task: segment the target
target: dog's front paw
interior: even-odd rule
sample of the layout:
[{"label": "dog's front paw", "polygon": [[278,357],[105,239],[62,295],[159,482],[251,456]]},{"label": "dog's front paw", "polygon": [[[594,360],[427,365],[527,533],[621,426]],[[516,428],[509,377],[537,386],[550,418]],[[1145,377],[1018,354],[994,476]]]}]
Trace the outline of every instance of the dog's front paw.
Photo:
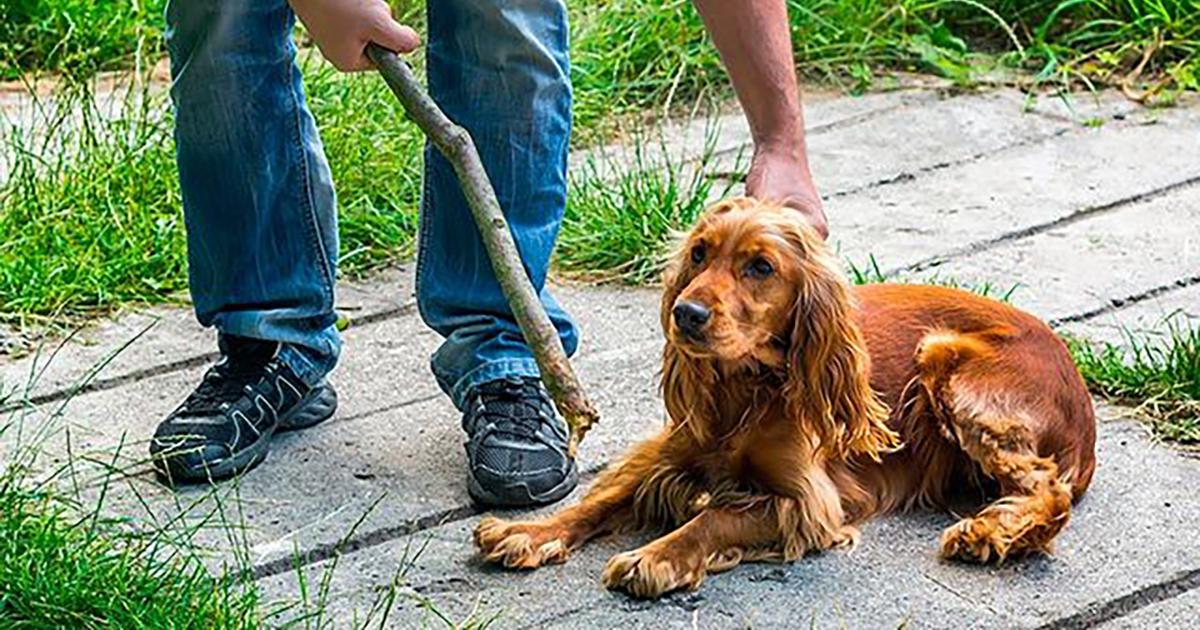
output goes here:
[{"label": "dog's front paw", "polygon": [[486,561],[510,568],[532,569],[545,565],[565,562],[569,549],[564,532],[556,526],[535,522],[507,522],[490,516],[482,518],[474,532],[474,542]]},{"label": "dog's front paw", "polygon": [[943,532],[940,545],[940,553],[943,558],[981,564],[1002,561],[1009,553],[1012,547],[1013,540],[1004,534],[992,519],[975,517],[963,519]]},{"label": "dog's front paw", "polygon": [[683,589],[695,589],[702,583],[706,573],[704,560],[694,553],[672,554],[671,550],[659,548],[652,544],[636,550],[618,554],[609,560],[603,572],[602,583],[609,589],[622,591],[634,596],[644,598],[655,598],[672,591]]}]

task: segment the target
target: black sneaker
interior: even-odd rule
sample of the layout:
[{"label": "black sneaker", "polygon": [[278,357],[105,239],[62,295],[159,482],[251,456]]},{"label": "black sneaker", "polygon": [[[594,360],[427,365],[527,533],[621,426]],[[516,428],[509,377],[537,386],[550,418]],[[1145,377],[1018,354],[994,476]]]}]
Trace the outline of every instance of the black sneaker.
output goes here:
[{"label": "black sneaker", "polygon": [[220,343],[222,359],[206,373],[201,383],[184,402],[159,425],[150,444],[150,454],[159,473],[170,483],[205,481],[225,478],[253,468],[266,457],[271,437],[277,431],[303,428],[314,425],[330,417],[336,408],[337,396],[331,385],[325,383],[311,388],[302,382],[291,369],[276,359],[280,344],[222,334]]},{"label": "black sneaker", "polygon": [[499,507],[521,507],[554,502],[568,494],[577,484],[577,466],[568,453],[568,435],[566,426],[557,416],[551,400],[537,378],[507,378],[486,383],[472,389],[468,395],[462,422],[469,438],[465,444],[469,465],[468,493],[478,503]]}]

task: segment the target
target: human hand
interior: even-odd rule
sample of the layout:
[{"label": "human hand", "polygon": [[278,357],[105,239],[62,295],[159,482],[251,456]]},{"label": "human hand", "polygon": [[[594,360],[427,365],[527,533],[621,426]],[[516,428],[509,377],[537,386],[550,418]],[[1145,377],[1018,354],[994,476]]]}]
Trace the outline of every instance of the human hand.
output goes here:
[{"label": "human hand", "polygon": [[414,30],[395,21],[386,0],[289,0],[290,5],[324,56],[339,70],[348,72],[366,70],[374,67],[365,54],[366,45],[372,42],[398,53],[410,53],[420,45],[420,37]]},{"label": "human hand", "polygon": [[828,227],[822,201],[812,181],[806,160],[794,150],[756,147],[746,179],[746,192],[748,196],[780,203],[803,214],[823,239],[828,237]]}]

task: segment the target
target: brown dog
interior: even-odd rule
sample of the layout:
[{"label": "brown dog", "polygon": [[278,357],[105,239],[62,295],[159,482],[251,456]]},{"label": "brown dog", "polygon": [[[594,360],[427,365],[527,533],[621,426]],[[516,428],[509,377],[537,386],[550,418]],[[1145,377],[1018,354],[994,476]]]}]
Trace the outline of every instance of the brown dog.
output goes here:
[{"label": "brown dog", "polygon": [[508,522],[485,517],[476,529],[474,539],[486,560],[524,569],[561,561],[592,537],[615,530],[666,528],[669,533],[636,550],[612,557],[602,575],[606,586],[646,598],[699,585],[705,575],[750,560],[793,560],[810,551],[850,544],[858,537],[854,525],[876,514],[916,506],[944,507],[952,492],[968,487],[1000,492],[1001,498],[945,530],[939,546],[944,557],[976,562],[996,561],[1014,554],[1045,550],[1067,522],[1072,501],[1087,489],[1094,470],[1095,425],[1090,397],[1063,344],[1043,322],[1015,308],[961,291],[931,286],[875,285],[851,288],[827,247],[796,212],[741,197],[711,206],[684,242],[666,275],[661,319],[666,336],[661,387],[669,416],[667,427],[605,471],[581,502],[538,522]]}]

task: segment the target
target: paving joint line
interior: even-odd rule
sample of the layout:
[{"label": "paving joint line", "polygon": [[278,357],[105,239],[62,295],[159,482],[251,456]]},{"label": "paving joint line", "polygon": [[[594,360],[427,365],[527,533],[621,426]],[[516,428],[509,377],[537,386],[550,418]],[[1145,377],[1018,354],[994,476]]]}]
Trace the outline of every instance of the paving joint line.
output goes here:
[{"label": "paving joint line", "polygon": [[1200,285],[1200,274],[1190,276],[1131,295],[1120,298],[1110,299],[1105,305],[1080,313],[1065,316],[1051,320],[1047,323],[1053,328],[1057,328],[1067,324],[1084,322],[1105,314],[1117,311],[1136,304],[1190,287]]},{"label": "paving joint line", "polygon": [[[922,99],[918,98],[908,99],[901,97],[899,102],[883,106],[848,116],[844,118],[823,123],[806,128],[805,133],[809,135],[818,135],[844,128],[848,128],[909,107],[935,101],[937,99]],[[715,149],[707,156],[709,160],[730,155],[746,149],[751,146],[751,143],[739,143],[719,149]],[[704,159],[703,155],[684,159],[682,165],[689,165]]]},{"label": "paving joint line", "polygon": [[1108,600],[1093,603],[1076,613],[1056,619],[1038,627],[1038,630],[1070,630],[1092,628],[1109,621],[1123,617],[1143,608],[1177,597],[1200,587],[1200,568],[1179,572],[1173,578],[1137,589],[1124,595]]},{"label": "paving joint line", "polygon": [[[378,546],[405,536],[416,534],[433,528],[463,520],[484,512],[485,508],[469,503],[418,517],[404,520],[397,525],[387,526],[331,543],[320,544],[305,552],[292,556],[286,556],[255,565],[240,573],[248,581],[256,581],[300,569],[328,560]],[[579,483],[588,482],[602,471],[608,462],[603,460],[579,474]],[[512,510],[516,514],[528,513],[538,508]]]},{"label": "paving joint line", "polygon": [[1060,128],[1045,134],[1041,134],[1022,139],[960,158],[937,163],[919,168],[914,171],[905,171],[858,186],[836,191],[825,198],[834,199],[853,195],[894,184],[915,181],[919,176],[975,162],[1016,149],[1024,148],[1055,139],[1071,133],[1072,128]]},{"label": "paving joint line", "polygon": [[[0,405],[0,413],[5,413],[25,407],[31,407],[53,402],[57,402],[80,395],[113,389],[150,378],[201,366],[213,361],[219,357],[219,352],[206,352],[175,361],[140,369],[113,377],[88,381],[80,386],[72,386],[55,390],[42,394],[23,398]],[[352,320],[352,327],[365,327],[408,314],[415,310],[415,302],[410,301],[400,305],[373,312]]]},{"label": "paving joint line", "polygon": [[942,254],[935,255],[885,272],[884,276],[892,276],[902,273],[914,273],[934,268],[956,259],[988,250],[994,247],[1041,234],[1053,229],[1067,226],[1129,206],[1159,198],[1174,192],[1185,189],[1200,183],[1200,175],[1195,175],[1185,179],[1098,205],[1089,206],[1055,219],[1002,234],[996,237],[976,241]]}]

